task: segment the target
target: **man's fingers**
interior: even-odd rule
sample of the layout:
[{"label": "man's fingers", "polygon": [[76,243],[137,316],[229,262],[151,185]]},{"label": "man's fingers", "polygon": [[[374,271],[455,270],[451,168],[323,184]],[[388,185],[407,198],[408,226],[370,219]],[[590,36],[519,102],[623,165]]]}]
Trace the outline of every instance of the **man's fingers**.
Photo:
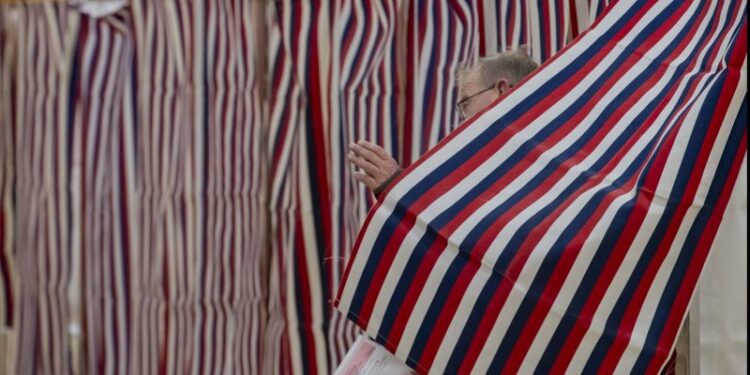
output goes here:
[{"label": "man's fingers", "polygon": [[371,163],[374,164],[381,162],[382,160],[378,155],[366,148],[360,145],[356,144],[352,144],[350,148],[355,153],[359,156],[365,159]]},{"label": "man's fingers", "polygon": [[387,160],[392,159],[391,157],[385,149],[381,147],[380,146],[368,141],[359,141],[358,144],[372,152],[382,159]]},{"label": "man's fingers", "polygon": [[359,172],[355,172],[354,175],[355,179],[365,184],[368,188],[368,189],[373,190],[378,187],[377,186],[377,182],[370,176],[365,173]]},{"label": "man's fingers", "polygon": [[357,155],[353,152],[350,152],[347,157],[352,163],[366,172],[371,175],[378,174],[378,167],[373,164],[369,161],[364,158]]}]

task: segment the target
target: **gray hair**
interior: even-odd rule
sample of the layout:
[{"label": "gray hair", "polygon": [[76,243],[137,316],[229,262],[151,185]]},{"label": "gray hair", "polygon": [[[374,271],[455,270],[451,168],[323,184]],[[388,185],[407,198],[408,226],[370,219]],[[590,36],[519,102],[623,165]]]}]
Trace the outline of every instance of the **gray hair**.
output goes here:
[{"label": "gray hair", "polygon": [[511,86],[515,85],[539,66],[523,49],[517,49],[512,51],[500,53],[493,56],[482,57],[473,66],[465,66],[458,69],[457,74],[458,83],[460,84],[470,77],[477,77],[479,83],[489,85],[496,83],[499,79],[506,79]]}]

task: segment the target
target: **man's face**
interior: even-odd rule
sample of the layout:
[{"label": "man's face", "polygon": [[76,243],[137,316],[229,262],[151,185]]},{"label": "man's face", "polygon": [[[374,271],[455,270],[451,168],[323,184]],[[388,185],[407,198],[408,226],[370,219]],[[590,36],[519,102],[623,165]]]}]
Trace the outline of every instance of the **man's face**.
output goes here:
[{"label": "man's face", "polygon": [[496,84],[489,86],[480,84],[476,78],[473,75],[466,78],[459,86],[459,91],[458,102],[463,112],[465,118],[469,118],[495,101],[501,94]]}]

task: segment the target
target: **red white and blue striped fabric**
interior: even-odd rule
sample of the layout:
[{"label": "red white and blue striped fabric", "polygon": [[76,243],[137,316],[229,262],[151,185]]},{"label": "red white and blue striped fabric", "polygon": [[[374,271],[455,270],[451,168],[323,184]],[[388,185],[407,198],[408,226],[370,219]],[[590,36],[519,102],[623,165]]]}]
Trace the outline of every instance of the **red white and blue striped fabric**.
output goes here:
[{"label": "red white and blue striped fabric", "polygon": [[127,260],[124,281],[128,295],[115,300],[129,307],[127,331],[118,331],[117,342],[103,347],[124,347],[127,360],[85,352],[92,364],[99,362],[127,366],[125,373],[262,373],[267,353],[263,342],[267,321],[267,242],[265,136],[261,96],[263,81],[258,71],[255,38],[260,9],[240,0],[207,2],[131,0],[123,12],[132,18],[129,33],[134,37],[131,84],[123,94],[127,110],[123,133],[124,167],[119,179],[127,190],[123,203],[128,226],[122,229],[126,240],[118,250]]},{"label": "red white and blue striped fabric", "polygon": [[196,4],[186,0],[164,1],[130,1],[123,11],[101,18],[90,17],[61,2],[28,5],[4,4],[0,7],[5,47],[0,64],[3,90],[0,127],[0,183],[2,203],[0,278],[6,286],[0,300],[0,315],[11,327],[0,324],[0,373],[243,373],[264,373],[264,337],[266,321],[265,192],[264,143],[253,41],[256,7],[242,0]]},{"label": "red white and blue striped fabric", "polygon": [[126,186],[120,183],[127,153],[124,149],[125,94],[128,83],[128,68],[133,46],[127,19],[117,16],[104,20],[86,18],[60,3],[3,9],[4,27],[9,47],[1,62],[4,77],[10,78],[4,91],[2,112],[12,121],[2,121],[3,187],[3,214],[9,230],[2,240],[3,251],[14,256],[3,259],[3,275],[9,269],[13,287],[2,301],[10,301],[8,319],[10,327],[0,339],[6,346],[0,370],[12,373],[45,373],[122,371],[127,368],[128,360],[124,333],[129,329],[128,278],[127,253],[122,250],[129,237],[124,203],[128,196]]},{"label": "red white and blue striped fabric", "polygon": [[270,248],[271,267],[267,350],[269,363],[280,364],[277,368],[297,373],[331,373],[360,330],[330,305],[336,291],[362,219],[372,203],[371,193],[353,180],[351,169],[345,157],[350,142],[366,138],[382,145],[405,165],[415,160],[452,130],[458,122],[454,110],[456,91],[455,69],[460,62],[476,56],[474,9],[471,1],[440,2],[424,1],[383,1],[351,0],[331,2],[290,0],[270,3],[269,62],[272,91],[269,98],[269,201],[271,230]]},{"label": "red white and blue striped fabric", "polygon": [[558,373],[625,372],[657,374],[668,357],[747,150],[746,57],[747,22],[745,1],[621,1],[608,7],[594,25],[505,97],[466,122],[406,170],[385,193],[385,198],[370,211],[356,243],[334,305],[373,337],[421,373]]},{"label": "red white and blue striped fabric", "polygon": [[537,0],[533,1],[519,0],[482,0],[477,2],[477,12],[479,47],[479,55],[484,56],[514,49],[524,45],[528,48],[530,55],[538,62],[543,62],[547,60],[592,23],[596,14],[589,15],[589,2],[585,0]]},{"label": "red white and blue striped fabric", "polygon": [[468,0],[451,1],[404,1],[406,24],[404,32],[405,44],[404,58],[405,74],[399,82],[404,86],[404,116],[398,127],[402,136],[399,150],[396,154],[402,165],[409,165],[441,140],[459,124],[454,105],[457,100],[456,71],[460,63],[472,63],[477,56],[479,38],[475,37],[477,8],[474,1]]},{"label": "red white and blue striped fabric", "polygon": [[[147,373],[220,372],[269,374],[331,372],[359,330],[327,304],[339,286],[346,258],[371,201],[370,193],[354,181],[344,157],[349,141],[366,138],[386,146],[403,164],[410,164],[456,127],[454,71],[460,61],[474,60],[481,40],[494,38],[498,51],[537,41],[528,40],[527,1],[467,1],[368,0],[251,2],[243,1],[138,0],[114,15],[94,19],[61,2],[27,5],[17,3],[0,5],[0,134],[0,166],[0,371],[24,373],[97,372]],[[546,7],[547,21],[561,24],[544,30],[562,35],[565,1],[529,3]],[[541,36],[556,43],[546,54],[560,49],[559,39]],[[492,17],[481,6],[496,3]],[[267,41],[257,33],[268,26]],[[495,52],[489,43],[483,53]]]},{"label": "red white and blue striped fabric", "polygon": [[571,16],[570,1],[560,0],[535,0],[526,2],[527,16],[527,27],[528,43],[531,56],[538,62],[543,62],[547,60],[566,45],[570,38],[571,26]]},{"label": "red white and blue striped fabric", "polygon": [[[351,17],[358,33],[366,35],[369,44],[380,34],[377,23],[367,24],[361,17],[363,4],[350,5],[342,11],[339,3],[316,1],[301,2],[288,0],[269,3],[268,49],[270,89],[268,100],[268,158],[269,188],[268,201],[271,236],[269,243],[270,271],[269,275],[268,330],[264,342],[266,353],[263,374],[310,373],[331,374],[359,331],[343,315],[330,308],[329,302],[343,272],[343,262],[355,233],[352,217],[358,217],[363,201],[349,199],[354,185],[343,167],[348,131],[341,119],[359,114],[331,105],[341,106],[342,101],[335,101],[328,98],[339,98],[337,81],[354,82],[356,87],[367,68],[347,60],[355,79],[346,74],[341,79],[331,51],[340,51],[333,36],[335,14],[339,12],[355,12],[361,18]],[[359,96],[346,101],[344,109],[370,101],[367,96]]]},{"label": "red white and blue striped fabric", "polygon": [[528,11],[528,2],[524,0],[482,0],[477,2],[479,47],[479,54],[484,56],[498,52],[510,50],[517,48],[522,45],[528,44],[528,28],[527,23]]}]

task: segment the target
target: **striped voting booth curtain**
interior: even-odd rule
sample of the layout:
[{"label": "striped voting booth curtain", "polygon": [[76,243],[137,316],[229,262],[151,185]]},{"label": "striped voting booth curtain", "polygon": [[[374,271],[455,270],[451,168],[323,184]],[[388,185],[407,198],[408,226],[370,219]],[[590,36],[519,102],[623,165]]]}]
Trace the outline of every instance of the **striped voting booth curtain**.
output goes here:
[{"label": "striped voting booth curtain", "polygon": [[613,373],[657,373],[667,361],[746,153],[747,134],[746,69],[747,18],[745,1],[620,1],[606,8],[595,24],[502,99],[464,123],[405,171],[371,210],[357,239],[334,305],[370,335],[421,373]]},{"label": "striped voting booth curtain", "polygon": [[127,144],[124,124],[128,121],[126,98],[132,41],[127,32],[127,20],[118,17],[105,22],[79,17],[73,12],[66,12],[59,4],[48,8],[2,9],[4,44],[2,60],[3,92],[0,126],[2,174],[2,268],[4,291],[1,304],[5,319],[0,340],[4,349],[0,356],[0,373],[62,373],[82,368],[84,342],[93,358],[103,359],[90,364],[93,372],[113,367],[117,359],[127,365],[125,333],[129,328],[131,294],[127,284],[129,254],[125,251],[133,229],[128,218],[129,184],[123,183],[130,153],[123,146]]},{"label": "striped voting booth curtain", "polygon": [[281,373],[332,373],[361,330],[331,306],[361,222],[372,203],[372,194],[353,179],[353,171],[346,158],[350,141],[367,139],[382,145],[403,164],[410,164],[452,130],[458,122],[454,107],[456,92],[455,68],[462,62],[476,57],[475,28],[476,9],[472,1],[335,1],[329,2],[288,0],[269,3],[269,73],[270,87],[268,117],[269,176],[270,270],[269,318],[266,345],[268,362],[280,363]]},{"label": "striped voting booth curtain", "polygon": [[482,56],[500,51],[505,51],[524,46],[537,62],[545,61],[576,37],[590,25],[609,3],[609,0],[480,0],[476,1],[479,54]]},{"label": "striped voting booth curtain", "polygon": [[124,10],[101,18],[92,18],[61,2],[0,4],[3,46],[0,87],[0,192],[2,199],[0,270],[0,374],[93,374],[262,373],[267,288],[265,241],[263,142],[254,48],[251,2],[235,2],[232,9],[213,1],[202,6],[186,1],[142,1],[130,1]]}]

